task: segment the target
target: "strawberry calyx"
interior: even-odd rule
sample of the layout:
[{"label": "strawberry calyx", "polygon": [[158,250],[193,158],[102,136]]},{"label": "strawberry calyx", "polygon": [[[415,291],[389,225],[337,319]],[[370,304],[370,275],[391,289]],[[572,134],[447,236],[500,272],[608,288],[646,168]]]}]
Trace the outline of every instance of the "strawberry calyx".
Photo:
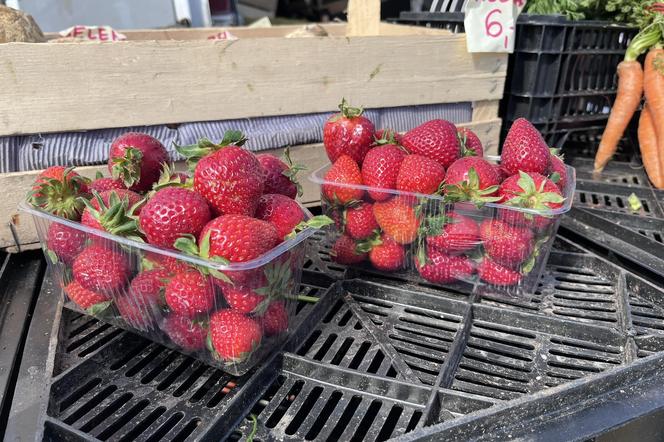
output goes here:
[{"label": "strawberry calyx", "polygon": [[186,182],[183,183],[179,175],[172,166],[166,163],[162,163],[162,169],[159,178],[157,182],[153,184],[152,190],[149,194],[150,197],[159,190],[168,187],[193,188],[193,179],[189,178]]},{"label": "strawberry calyx", "polygon": [[185,158],[188,166],[191,171],[195,170],[196,165],[200,159],[216,151],[229,146],[242,146],[248,140],[241,131],[235,130],[226,130],[222,139],[216,144],[206,137],[200,138],[196,144],[180,146],[174,142],[173,144],[177,152]]},{"label": "strawberry calyx", "polygon": [[356,253],[360,254],[369,253],[374,247],[384,244],[381,238],[381,234],[379,230],[375,230],[372,236],[364,240],[357,242],[355,249]]},{"label": "strawberry calyx", "polygon": [[287,147],[284,152],[284,160],[288,167],[288,168],[281,173],[288,178],[295,185],[297,189],[297,196],[302,196],[303,192],[302,186],[297,178],[297,174],[301,171],[307,170],[307,167],[301,164],[295,163],[294,164],[290,156],[290,151]]},{"label": "strawberry calyx", "polygon": [[99,208],[95,208],[89,200],[82,198],[84,205],[90,213],[99,223],[105,231],[111,234],[120,236],[137,241],[143,242],[140,232],[137,219],[134,215],[135,210],[144,203],[144,199],[139,201],[129,208],[129,197],[120,198],[116,192],[110,193],[108,206],[98,192],[92,190],[93,196],[93,200],[97,203]]},{"label": "strawberry calyx", "polygon": [[[523,192],[509,192],[513,197],[503,203],[506,205],[536,210],[546,215],[552,212],[551,204],[561,204],[566,200],[563,196],[555,192],[543,192],[546,182],[544,179],[538,188],[530,175],[522,171],[519,172],[520,177],[517,183]],[[525,214],[530,215],[531,219],[533,215]]]},{"label": "strawberry calyx", "polygon": [[445,199],[449,202],[458,202],[469,201],[475,203],[477,207],[481,207],[484,203],[490,203],[499,201],[502,197],[493,196],[499,187],[498,185],[490,186],[481,190],[479,176],[474,167],[468,169],[468,179],[458,183],[444,185]]},{"label": "strawberry calyx", "polygon": [[308,228],[312,228],[317,230],[322,228],[326,226],[334,224],[334,220],[326,215],[317,215],[309,219],[309,220],[298,223],[288,235],[286,235],[285,239],[291,239],[295,237],[298,233]]},{"label": "strawberry calyx", "polygon": [[386,145],[392,145],[400,147],[401,149],[405,151],[403,147],[402,148],[396,138],[396,135],[394,131],[390,129],[385,129],[382,133],[380,138],[374,136],[374,144],[379,146]]},{"label": "strawberry calyx", "polygon": [[73,167],[64,170],[62,179],[50,178],[40,178],[28,195],[29,202],[35,206],[39,207],[48,212],[58,216],[72,220],[78,220],[84,209],[85,205],[81,196],[83,195],[81,191],[86,188],[88,180],[73,172]]},{"label": "strawberry calyx", "polygon": [[460,148],[460,152],[462,157],[477,156],[477,152],[475,150],[468,148],[467,143],[467,135],[465,131],[457,131],[457,138],[459,142]]},{"label": "strawberry calyx", "polygon": [[348,102],[342,97],[342,101],[339,106],[340,114],[338,114],[338,118],[343,117],[350,119],[358,117],[362,115],[364,111],[363,107],[358,107],[360,108],[350,106]]},{"label": "strawberry calyx", "polygon": [[130,147],[125,150],[123,157],[117,157],[112,159],[113,165],[111,169],[112,177],[117,180],[121,180],[126,187],[129,188],[138,182],[140,178],[143,155],[142,151],[132,147]]},{"label": "strawberry calyx", "polygon": [[[230,264],[229,260],[223,257],[217,256],[210,256],[210,236],[211,232],[208,232],[203,238],[199,246],[197,243],[196,236],[189,234],[182,234],[174,243],[174,247],[187,255],[203,259],[224,265]],[[233,283],[227,275],[216,269],[205,266],[193,265],[202,275],[208,276],[209,275],[222,281],[233,285]]]},{"label": "strawberry calyx", "polygon": [[293,276],[289,261],[280,262],[277,260],[264,267],[264,273],[268,284],[253,291],[264,298],[254,309],[252,313],[258,315],[263,315],[273,300],[280,298],[292,299],[287,294],[293,281]]},{"label": "strawberry calyx", "polygon": [[92,316],[98,316],[105,312],[110,306],[112,303],[111,299],[110,301],[101,302],[93,305],[86,309],[87,313]]}]

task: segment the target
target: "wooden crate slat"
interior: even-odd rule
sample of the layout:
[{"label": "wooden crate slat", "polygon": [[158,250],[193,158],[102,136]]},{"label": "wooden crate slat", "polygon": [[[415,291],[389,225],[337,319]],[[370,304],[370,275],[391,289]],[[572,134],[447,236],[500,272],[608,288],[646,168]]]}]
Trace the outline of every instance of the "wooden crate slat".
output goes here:
[{"label": "wooden crate slat", "polygon": [[0,46],[0,83],[4,85],[0,100],[0,135],[28,134],[214,120],[333,111],[342,97],[369,108],[501,99],[505,78],[506,56],[493,54],[467,54],[464,35],[297,38],[249,38],[232,41],[132,41],[103,44],[54,43],[48,44],[8,43]]}]

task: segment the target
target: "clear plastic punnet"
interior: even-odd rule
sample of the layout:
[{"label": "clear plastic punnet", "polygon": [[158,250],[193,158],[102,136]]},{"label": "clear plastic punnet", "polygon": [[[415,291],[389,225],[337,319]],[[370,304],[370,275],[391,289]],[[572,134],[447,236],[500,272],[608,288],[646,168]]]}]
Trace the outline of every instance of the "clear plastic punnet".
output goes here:
[{"label": "clear plastic punnet", "polygon": [[[189,355],[234,375],[242,375],[268,357],[282,342],[287,335],[297,302],[305,251],[305,240],[315,232],[314,228],[306,228],[259,257],[250,261],[226,264],[206,260],[106,233],[72,221],[55,216],[23,201],[19,208],[32,215],[50,270],[59,286],[66,306],[128,330]],[[58,236],[69,245],[57,252],[49,248],[49,243]],[[223,339],[229,333],[214,333],[219,328],[234,328],[235,340]],[[188,297],[170,296],[187,289]],[[303,207],[307,219],[312,214]]]},{"label": "clear plastic punnet", "polygon": [[[320,185],[323,214],[330,216],[336,224],[326,227],[325,242],[333,260],[362,270],[418,282],[447,287],[469,293],[506,295],[512,297],[526,297],[534,293],[546,264],[562,215],[571,209],[576,183],[575,169],[567,166],[567,183],[562,192],[564,199],[562,206],[545,212],[495,203],[476,204],[466,201],[453,203],[443,195],[427,195],[356,185],[341,184],[324,180],[331,163],[311,173],[310,180]],[[342,205],[326,196],[334,193],[337,188],[345,195],[354,190],[354,199]],[[374,225],[370,237],[365,237],[369,232],[365,221],[357,221],[360,210],[372,212]],[[496,164],[500,163],[500,157],[488,156],[487,161]]]}]

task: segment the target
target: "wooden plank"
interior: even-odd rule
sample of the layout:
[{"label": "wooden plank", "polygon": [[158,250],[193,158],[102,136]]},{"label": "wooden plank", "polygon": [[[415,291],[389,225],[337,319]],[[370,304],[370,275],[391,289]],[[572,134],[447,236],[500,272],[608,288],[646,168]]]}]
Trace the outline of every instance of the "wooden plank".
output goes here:
[{"label": "wooden plank", "polygon": [[381,0],[349,0],[347,17],[348,17],[347,36],[374,36],[379,35],[380,27],[380,20]]},{"label": "wooden plank", "polygon": [[4,85],[0,100],[0,136],[6,135],[69,131],[279,115],[334,111],[341,97],[370,108],[486,100],[497,100],[502,97],[507,61],[506,55],[467,53],[464,35],[415,35],[394,37],[256,38],[227,41],[132,41],[107,44],[37,44],[11,43],[0,45],[0,84]]},{"label": "wooden plank", "polygon": [[493,119],[485,121],[458,124],[459,127],[467,127],[473,130],[477,134],[481,141],[483,146],[485,155],[498,155],[499,147],[500,131],[502,120],[499,118],[493,118]]},{"label": "wooden plank", "polygon": [[381,22],[379,27],[381,36],[401,36],[424,35],[452,35],[451,31],[445,29],[431,28],[420,26],[396,24]]},{"label": "wooden plank", "polygon": [[473,108],[472,121],[484,121],[498,117],[499,106],[500,102],[499,100],[485,100],[473,102]]},{"label": "wooden plank", "polygon": [[[4,198],[0,199],[0,213],[3,217],[0,223],[0,248],[10,252],[17,252],[15,245],[14,235],[16,235],[22,249],[38,248],[38,239],[31,215],[18,211],[18,205],[25,197],[30,189],[36,177],[42,171],[30,171],[5,174],[0,174],[0,188],[4,189]],[[299,177],[303,188],[303,194],[300,200],[306,204],[317,203],[320,198],[319,187],[307,179],[308,174],[327,163],[327,158],[322,144],[294,146],[290,150],[292,161],[305,165],[308,171],[302,171]],[[108,171],[106,165],[99,166],[77,167],[76,171],[86,177],[93,178],[98,170],[107,175]],[[278,156],[282,154],[284,149],[274,149],[260,153],[271,153]]]}]

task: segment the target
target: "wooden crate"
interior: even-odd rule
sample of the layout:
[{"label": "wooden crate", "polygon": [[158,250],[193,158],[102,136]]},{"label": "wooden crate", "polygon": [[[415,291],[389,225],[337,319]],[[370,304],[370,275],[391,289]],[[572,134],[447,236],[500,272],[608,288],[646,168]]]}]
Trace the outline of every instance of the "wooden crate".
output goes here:
[{"label": "wooden crate", "polygon": [[[472,120],[463,124],[477,132],[489,152],[497,152],[500,125],[498,104],[503,92],[507,62],[505,54],[467,54],[464,35],[455,35],[443,30],[378,23],[374,0],[350,3],[350,24],[324,25],[330,36],[317,38],[283,38],[299,26],[280,26],[269,28],[228,28],[239,40],[223,41],[206,38],[225,29],[187,29],[122,31],[129,40],[115,43],[0,43],[0,84],[4,85],[0,100],[0,136],[218,120],[335,111],[341,97],[369,108],[464,102],[473,102]],[[37,238],[30,217],[17,211],[17,203],[24,198],[38,171],[0,174],[0,187],[6,190],[1,203],[0,248],[13,251],[37,246]],[[321,144],[290,148],[295,159],[313,170],[327,161]],[[319,190],[305,181],[304,203],[317,203]],[[82,173],[91,176],[104,166],[80,167]]]}]

